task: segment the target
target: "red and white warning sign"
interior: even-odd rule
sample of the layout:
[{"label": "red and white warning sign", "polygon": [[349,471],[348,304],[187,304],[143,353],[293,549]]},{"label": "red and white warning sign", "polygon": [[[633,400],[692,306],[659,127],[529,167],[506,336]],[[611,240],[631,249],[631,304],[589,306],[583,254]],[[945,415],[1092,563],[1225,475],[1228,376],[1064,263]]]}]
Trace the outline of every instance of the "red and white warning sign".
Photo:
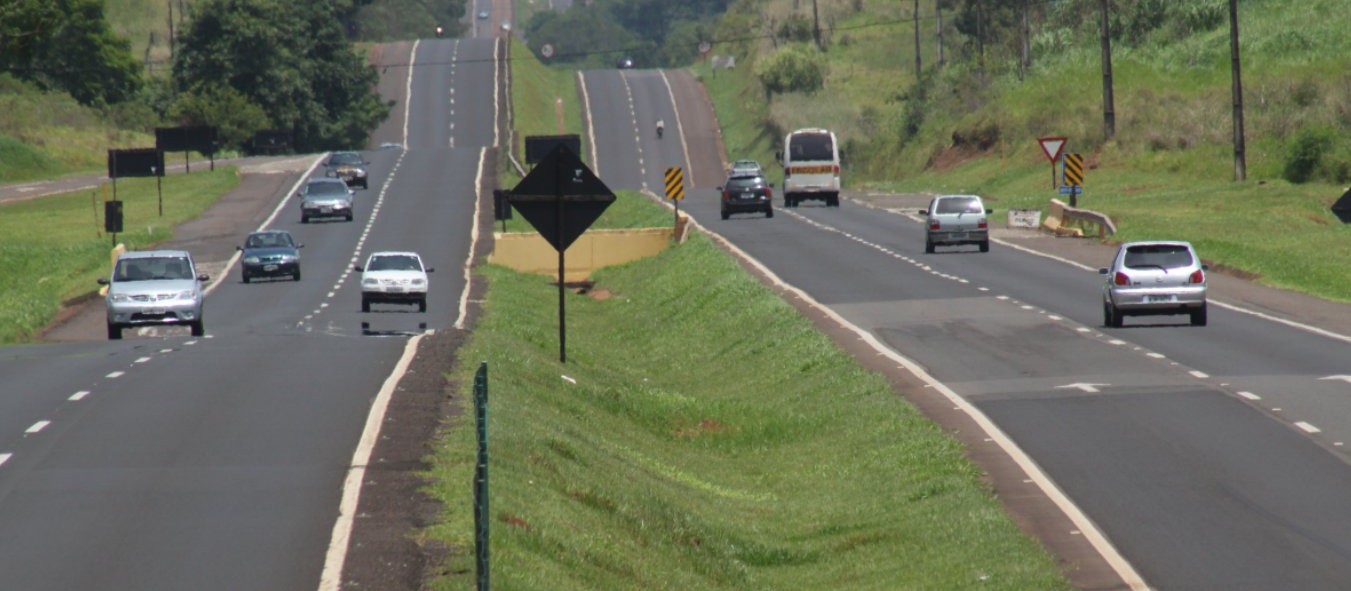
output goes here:
[{"label": "red and white warning sign", "polygon": [[1038,139],[1040,145],[1049,161],[1053,164],[1058,161],[1066,144],[1067,138],[1063,137],[1044,137]]}]

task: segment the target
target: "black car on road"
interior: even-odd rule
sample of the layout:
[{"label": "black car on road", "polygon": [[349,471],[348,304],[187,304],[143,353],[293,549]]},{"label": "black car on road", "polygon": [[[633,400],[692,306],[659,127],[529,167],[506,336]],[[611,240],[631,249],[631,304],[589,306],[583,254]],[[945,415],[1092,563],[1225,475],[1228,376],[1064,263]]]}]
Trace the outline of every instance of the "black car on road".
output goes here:
[{"label": "black car on road", "polygon": [[765,217],[773,218],[772,193],[772,188],[762,175],[735,175],[729,177],[723,186],[717,188],[721,193],[721,218],[726,220],[734,213],[764,213]]}]

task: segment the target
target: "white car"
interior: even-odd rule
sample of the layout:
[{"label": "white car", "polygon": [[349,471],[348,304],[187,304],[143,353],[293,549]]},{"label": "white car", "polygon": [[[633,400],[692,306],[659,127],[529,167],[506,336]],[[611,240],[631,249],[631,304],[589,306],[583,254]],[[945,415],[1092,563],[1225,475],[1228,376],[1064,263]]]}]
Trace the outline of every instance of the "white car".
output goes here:
[{"label": "white car", "polygon": [[426,312],[429,283],[427,274],[433,272],[432,268],[424,266],[423,261],[417,253],[401,251],[382,251],[373,253],[369,256],[365,265],[354,266],[354,270],[361,272],[361,312],[370,312],[371,303],[380,303],[418,304],[418,312]]}]

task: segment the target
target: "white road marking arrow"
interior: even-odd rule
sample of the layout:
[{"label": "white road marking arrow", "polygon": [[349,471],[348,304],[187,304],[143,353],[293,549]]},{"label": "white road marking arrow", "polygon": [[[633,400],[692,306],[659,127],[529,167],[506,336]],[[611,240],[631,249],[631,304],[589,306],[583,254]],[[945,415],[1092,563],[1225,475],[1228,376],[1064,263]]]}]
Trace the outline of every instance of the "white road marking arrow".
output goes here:
[{"label": "white road marking arrow", "polygon": [[1340,380],[1346,382],[1351,383],[1351,375],[1332,375],[1324,377],[1318,379],[1321,381],[1326,380]]},{"label": "white road marking arrow", "polygon": [[1058,389],[1079,389],[1084,392],[1089,393],[1096,393],[1101,391],[1097,388],[1109,386],[1110,384],[1078,383],[1074,383],[1055,387]]}]

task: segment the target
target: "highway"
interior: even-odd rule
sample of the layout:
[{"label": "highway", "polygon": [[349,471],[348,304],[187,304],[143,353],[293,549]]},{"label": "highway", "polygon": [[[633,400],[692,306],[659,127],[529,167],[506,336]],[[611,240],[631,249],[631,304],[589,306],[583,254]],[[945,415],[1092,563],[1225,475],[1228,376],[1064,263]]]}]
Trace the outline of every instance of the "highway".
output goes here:
[{"label": "highway", "polygon": [[[850,328],[839,340],[848,348],[861,341],[873,344],[862,360],[883,356],[924,379],[926,392],[949,392],[956,407],[995,426],[974,445],[999,447],[1013,461],[1024,458],[1033,469],[994,484],[1001,497],[1062,496],[1061,506],[1082,513],[1071,529],[1047,533],[1034,517],[1031,526],[1053,550],[1102,535],[1095,548],[1119,579],[1108,588],[1307,590],[1351,588],[1351,473],[1342,443],[1351,439],[1351,341],[1344,334],[1238,306],[1211,304],[1209,327],[1189,327],[1184,317],[1131,318],[1123,329],[1103,329],[1097,268],[997,241],[987,255],[968,248],[923,255],[922,197],[906,208],[868,206],[852,200],[832,209],[812,203],[787,210],[776,189],[776,217],[746,214],[721,221],[707,156],[718,150],[708,139],[657,139],[650,128],[658,117],[704,137],[713,124],[700,101],[680,100],[682,79],[653,70],[584,72],[597,168],[610,187],[661,191],[664,166],[684,166],[697,179],[680,208],[747,258],[788,296]],[[1212,299],[1223,302],[1227,294],[1212,288]]]},{"label": "highway", "polygon": [[[382,59],[388,64],[381,91],[397,104],[388,122],[372,137],[372,147],[391,141],[404,147],[370,150],[370,190],[357,190],[355,220],[300,224],[298,204],[288,197],[301,176],[292,174],[279,190],[225,199],[259,206],[233,213],[210,233],[181,236],[168,246],[190,248],[203,266],[216,269],[204,313],[207,336],[193,339],[180,329],[128,332],[124,342],[96,339],[0,349],[0,552],[0,582],[11,589],[259,590],[334,589],[345,546],[330,551],[330,540],[353,511],[342,508],[345,481],[378,392],[421,330],[451,330],[464,316],[468,256],[474,245],[485,149],[496,142],[496,41],[444,39],[386,46]],[[432,267],[429,309],[379,307],[372,314],[360,314],[358,276],[350,268],[373,250],[416,250]],[[246,232],[261,226],[290,230],[303,245],[303,280],[242,283],[231,256]]]}]

